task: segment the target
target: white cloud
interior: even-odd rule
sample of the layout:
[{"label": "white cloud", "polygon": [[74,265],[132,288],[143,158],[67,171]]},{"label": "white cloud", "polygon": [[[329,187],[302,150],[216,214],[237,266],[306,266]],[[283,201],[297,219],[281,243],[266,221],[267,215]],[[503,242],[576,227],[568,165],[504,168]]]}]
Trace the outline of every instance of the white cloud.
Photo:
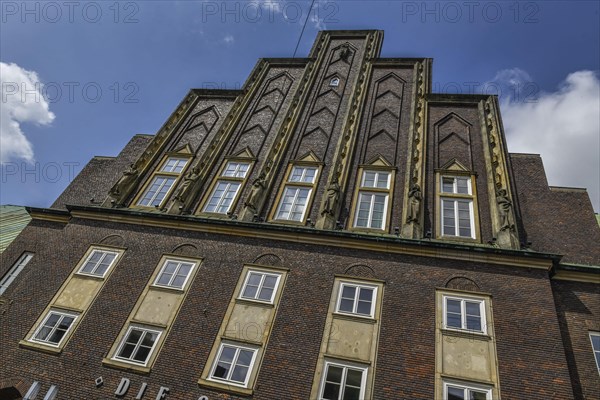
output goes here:
[{"label": "white cloud", "polygon": [[[587,188],[596,213],[600,211],[600,81],[593,71],[578,71],[568,75],[557,90],[553,92],[541,92],[534,96],[524,93],[515,97],[514,92],[510,95],[501,97],[501,110],[510,152],[539,153],[542,157],[550,185]],[[518,69],[500,71],[495,80],[509,86],[532,81],[527,73]]]},{"label": "white cloud", "polygon": [[34,160],[33,146],[21,129],[21,123],[33,123],[39,125],[48,125],[54,120],[55,116],[49,109],[49,105],[42,95],[42,86],[36,72],[26,70],[13,63],[8,64],[0,62],[1,105],[0,110],[0,162],[4,163],[16,159],[23,159],[30,162]]},{"label": "white cloud", "polygon": [[227,35],[222,39],[224,43],[228,44],[232,44],[235,40],[233,35]]}]

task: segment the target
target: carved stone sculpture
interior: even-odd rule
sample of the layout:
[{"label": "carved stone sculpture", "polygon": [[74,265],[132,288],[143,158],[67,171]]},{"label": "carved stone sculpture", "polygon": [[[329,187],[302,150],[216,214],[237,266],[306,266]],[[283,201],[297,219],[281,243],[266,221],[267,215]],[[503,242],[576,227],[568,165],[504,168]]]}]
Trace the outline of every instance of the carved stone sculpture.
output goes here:
[{"label": "carved stone sculpture", "polygon": [[335,217],[335,210],[336,210],[340,195],[340,186],[336,177],[327,188],[327,195],[323,209],[321,215],[327,214]]},{"label": "carved stone sculpture", "polygon": [[253,181],[252,188],[250,194],[244,204],[245,206],[250,208],[255,211],[257,207],[257,203],[259,199],[266,187],[266,177],[264,173],[261,173],[258,178]]},{"label": "carved stone sculpture", "polygon": [[200,172],[198,168],[194,167],[189,173],[184,176],[184,180],[183,182],[177,191],[174,196],[175,199],[181,201],[179,202],[185,203],[186,200],[190,193],[191,189],[194,185],[194,183],[198,180],[200,176]]},{"label": "carved stone sculpture", "polygon": [[412,222],[419,223],[420,213],[420,207],[422,199],[422,195],[420,187],[417,183],[411,189],[408,194],[409,198],[409,208],[406,222],[408,223]]},{"label": "carved stone sculpture", "polygon": [[114,186],[111,189],[109,193],[113,198],[123,200],[119,198],[124,194],[129,193],[130,189],[135,185],[135,182],[139,174],[139,172],[134,164],[131,164]]},{"label": "carved stone sculpture", "polygon": [[508,230],[506,229],[513,230],[515,225],[512,223],[512,219],[511,214],[512,204],[509,198],[505,189],[498,189],[497,194],[496,200],[500,216],[500,230],[503,231]]}]

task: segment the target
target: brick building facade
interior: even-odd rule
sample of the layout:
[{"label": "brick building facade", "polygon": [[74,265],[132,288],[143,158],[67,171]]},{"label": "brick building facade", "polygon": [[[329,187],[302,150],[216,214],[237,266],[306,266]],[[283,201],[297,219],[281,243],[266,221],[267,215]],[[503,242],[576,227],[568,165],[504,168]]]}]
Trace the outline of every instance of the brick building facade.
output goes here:
[{"label": "brick building facade", "polygon": [[191,90],[156,135],[136,135],[117,157],[94,157],[50,208],[27,208],[33,219],[1,256],[0,331],[0,399],[414,399],[597,399],[600,393],[600,234],[586,190],[549,187],[539,155],[508,154],[497,100],[494,96],[431,94],[431,59],[380,58],[382,31],[322,31],[307,58],[260,59],[241,90]]}]

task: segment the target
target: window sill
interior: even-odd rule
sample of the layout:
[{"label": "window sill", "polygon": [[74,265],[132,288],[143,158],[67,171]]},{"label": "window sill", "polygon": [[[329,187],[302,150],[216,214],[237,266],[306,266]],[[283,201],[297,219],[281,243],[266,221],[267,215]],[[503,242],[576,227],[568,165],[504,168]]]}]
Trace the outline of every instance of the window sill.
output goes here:
[{"label": "window sill", "polygon": [[49,345],[45,345],[40,343],[28,341],[24,340],[19,341],[19,346],[25,348],[50,354],[59,355],[62,351],[62,347],[54,347]]},{"label": "window sill", "polygon": [[256,300],[241,298],[236,298],[235,301],[237,303],[255,306],[267,308],[274,308],[274,304],[272,303]]},{"label": "window sill", "polygon": [[198,386],[205,387],[210,389],[214,389],[223,390],[235,394],[240,394],[245,396],[249,396],[253,395],[253,389],[249,388],[240,387],[233,385],[225,383],[218,382],[202,378],[198,382]]},{"label": "window sill", "polygon": [[140,373],[146,375],[151,372],[151,368],[146,366],[146,367],[129,363],[123,362],[108,358],[104,358],[102,361],[103,366],[120,370],[131,372],[135,372]]},{"label": "window sill", "polygon": [[492,340],[491,336],[485,332],[479,332],[470,330],[466,330],[450,328],[443,327],[441,330],[445,335],[452,336],[462,338],[468,338],[472,339],[475,338],[479,338],[482,340]]},{"label": "window sill", "polygon": [[364,316],[352,314],[349,314],[338,312],[337,311],[332,313],[335,318],[345,319],[365,323],[373,324],[377,323],[377,319],[374,318],[370,316]]}]

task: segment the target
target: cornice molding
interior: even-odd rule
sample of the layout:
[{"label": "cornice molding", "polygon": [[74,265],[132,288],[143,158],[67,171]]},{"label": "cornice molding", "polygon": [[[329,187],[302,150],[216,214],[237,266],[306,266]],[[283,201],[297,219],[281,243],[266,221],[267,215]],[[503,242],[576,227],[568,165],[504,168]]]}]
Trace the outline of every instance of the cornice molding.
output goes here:
[{"label": "cornice molding", "polygon": [[55,214],[64,216],[61,220],[64,224],[71,222],[72,218],[183,230],[246,237],[260,238],[270,240],[344,248],[393,254],[400,254],[439,259],[457,260],[536,269],[551,270],[553,266],[558,265],[562,256],[554,254],[498,248],[430,240],[405,239],[391,235],[378,235],[344,231],[319,230],[300,226],[290,226],[234,220],[214,219],[190,215],[179,215],[142,211],[125,208],[113,208],[67,205],[67,211],[29,207],[28,211],[33,219],[56,221]]}]

